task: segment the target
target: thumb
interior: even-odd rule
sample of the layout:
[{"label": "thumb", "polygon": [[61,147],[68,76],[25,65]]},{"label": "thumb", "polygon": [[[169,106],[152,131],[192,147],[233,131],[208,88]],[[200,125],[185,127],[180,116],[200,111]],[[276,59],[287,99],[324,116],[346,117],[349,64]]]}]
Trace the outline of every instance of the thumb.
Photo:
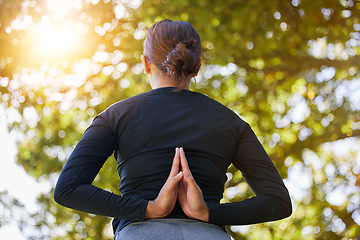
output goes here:
[{"label": "thumb", "polygon": [[179,183],[183,177],[183,175],[184,175],[182,171],[181,171],[173,177],[169,179],[168,183],[169,187],[173,187]]},{"label": "thumb", "polygon": [[190,191],[199,191],[199,190],[201,191],[194,178],[186,172],[184,172],[183,175],[184,177],[183,178],[185,182],[186,182],[188,187]]}]

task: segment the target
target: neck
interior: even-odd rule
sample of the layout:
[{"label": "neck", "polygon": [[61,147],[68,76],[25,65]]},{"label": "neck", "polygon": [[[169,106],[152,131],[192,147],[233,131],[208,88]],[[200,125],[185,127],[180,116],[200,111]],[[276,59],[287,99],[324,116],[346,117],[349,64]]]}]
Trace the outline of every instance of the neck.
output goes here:
[{"label": "neck", "polygon": [[158,72],[158,74],[151,74],[150,79],[150,83],[152,88],[154,89],[158,88],[171,87],[176,87],[181,88],[186,90],[190,90],[190,88],[191,78],[185,79],[182,81],[180,83],[168,78],[166,75]]},{"label": "neck", "polygon": [[181,88],[186,90],[190,90],[190,81],[189,81],[184,84],[179,84],[175,82],[167,82],[169,81],[163,82],[158,82],[154,81],[151,85],[153,89],[159,88],[170,87],[176,87]]}]

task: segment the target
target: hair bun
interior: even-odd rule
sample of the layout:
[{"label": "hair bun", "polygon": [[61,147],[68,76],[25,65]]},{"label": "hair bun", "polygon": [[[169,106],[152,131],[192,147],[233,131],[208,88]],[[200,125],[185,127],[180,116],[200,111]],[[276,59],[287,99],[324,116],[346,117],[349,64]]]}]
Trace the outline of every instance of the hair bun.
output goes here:
[{"label": "hair bun", "polygon": [[188,76],[193,73],[197,71],[198,66],[198,60],[196,56],[192,51],[187,48],[185,43],[183,42],[179,42],[172,51],[167,54],[166,58],[162,64],[161,64],[166,73],[176,78],[180,78],[185,75],[186,76]]},{"label": "hair bun", "polygon": [[173,21],[166,19],[156,23],[149,28],[144,44],[144,54],[149,63],[155,64],[157,68],[163,72],[171,79],[180,82],[187,81],[189,77],[197,73],[200,67],[201,63],[200,57],[201,53],[201,44],[199,35],[190,23],[181,21]]}]

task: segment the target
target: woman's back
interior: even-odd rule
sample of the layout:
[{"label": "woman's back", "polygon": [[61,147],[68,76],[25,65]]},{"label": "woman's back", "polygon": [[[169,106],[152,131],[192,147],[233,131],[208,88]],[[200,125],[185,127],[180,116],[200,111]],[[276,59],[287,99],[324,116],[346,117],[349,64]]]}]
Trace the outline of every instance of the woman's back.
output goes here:
[{"label": "woman's back", "polygon": [[231,111],[220,104],[201,94],[185,90],[178,92],[174,92],[175,88],[159,88],[113,105],[99,116],[105,119],[116,133],[118,140],[115,154],[118,164],[118,172],[121,180],[120,189],[124,196],[135,196],[145,199],[154,199],[168,177],[171,167],[175,146],[181,146],[185,149],[190,168],[196,181],[203,191],[205,200],[218,202],[222,197],[224,184],[226,180],[226,172],[234,157],[241,132],[246,124]]}]

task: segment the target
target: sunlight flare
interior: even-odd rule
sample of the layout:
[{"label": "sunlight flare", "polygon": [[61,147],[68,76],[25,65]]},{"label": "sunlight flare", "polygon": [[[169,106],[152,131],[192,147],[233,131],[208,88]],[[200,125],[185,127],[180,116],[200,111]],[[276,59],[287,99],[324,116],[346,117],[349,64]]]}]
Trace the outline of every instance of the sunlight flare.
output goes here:
[{"label": "sunlight flare", "polygon": [[48,17],[45,16],[38,24],[34,26],[33,30],[32,49],[32,56],[34,59],[41,60],[57,59],[71,57],[75,52],[76,54],[76,50],[80,45],[80,41],[81,37],[76,30],[71,22],[67,22],[60,26],[55,26],[55,24],[50,21]]}]

